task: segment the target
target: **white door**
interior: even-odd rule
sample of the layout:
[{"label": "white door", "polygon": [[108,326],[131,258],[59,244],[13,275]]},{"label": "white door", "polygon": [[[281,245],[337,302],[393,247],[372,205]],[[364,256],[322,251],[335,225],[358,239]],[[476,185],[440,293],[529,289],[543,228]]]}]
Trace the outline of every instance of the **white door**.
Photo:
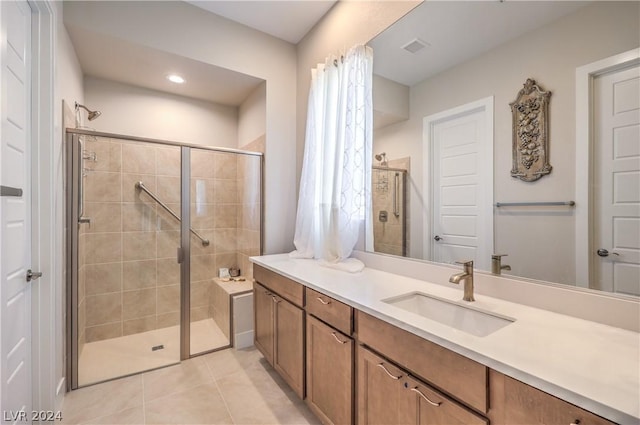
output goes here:
[{"label": "white door", "polygon": [[[31,9],[25,0],[13,1],[0,1],[1,42],[0,51],[0,77],[2,102],[0,108],[0,181],[4,194],[0,199],[0,274],[2,279],[0,283],[0,352],[1,356],[0,375],[0,396],[3,420],[11,422],[30,422],[32,397],[31,372],[31,284],[25,280],[31,261],[30,178],[30,83],[31,79],[30,66]],[[16,196],[14,189],[21,189],[23,194]],[[23,417],[17,412],[25,412]]]},{"label": "white door", "polygon": [[594,219],[594,230],[592,252],[593,276],[592,284],[594,288],[623,294],[640,295],[640,66],[636,66],[612,72],[595,78],[594,83]]},{"label": "white door", "polygon": [[493,247],[493,168],[492,164],[493,152],[493,97],[481,100],[425,118],[428,143],[430,147],[430,161],[432,185],[432,213],[431,228],[425,240],[431,244],[431,260],[439,262],[449,262],[468,260],[474,260],[476,268],[488,270]]}]

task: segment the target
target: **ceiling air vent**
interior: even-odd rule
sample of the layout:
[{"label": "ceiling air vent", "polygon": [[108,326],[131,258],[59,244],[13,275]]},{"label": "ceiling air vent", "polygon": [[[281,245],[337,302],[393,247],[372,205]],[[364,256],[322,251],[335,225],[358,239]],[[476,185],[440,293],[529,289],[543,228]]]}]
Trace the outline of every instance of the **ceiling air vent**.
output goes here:
[{"label": "ceiling air vent", "polygon": [[402,49],[414,54],[426,47],[430,45],[426,42],[417,38],[416,38],[402,46]]}]

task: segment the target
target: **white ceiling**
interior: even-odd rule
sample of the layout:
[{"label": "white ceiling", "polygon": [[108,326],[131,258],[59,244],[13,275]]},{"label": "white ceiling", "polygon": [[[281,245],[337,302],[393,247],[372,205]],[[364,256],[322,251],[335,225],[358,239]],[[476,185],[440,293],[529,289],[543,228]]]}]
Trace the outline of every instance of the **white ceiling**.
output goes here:
[{"label": "white ceiling", "polygon": [[[86,75],[140,87],[230,106],[239,106],[247,97],[263,80],[177,55],[128,42],[124,40],[104,35],[84,27],[80,28],[67,23],[67,29],[75,49],[82,71]],[[202,13],[214,13],[292,43],[297,43],[324,15],[333,5],[336,0],[259,1],[203,1],[187,1],[203,9]],[[180,74],[187,80],[185,84],[170,83],[165,77],[171,73]]]},{"label": "white ceiling", "polygon": [[246,0],[240,1],[196,0],[184,0],[189,3],[208,11],[253,28],[289,42],[296,45],[326,13],[338,0],[333,0],[259,1]]},{"label": "white ceiling", "polygon": [[[584,1],[426,1],[367,44],[374,48],[374,73],[405,85],[412,86],[436,74],[488,51],[497,46],[570,13],[589,3]],[[414,54],[402,49],[402,46],[417,38],[426,42],[430,45]]]}]

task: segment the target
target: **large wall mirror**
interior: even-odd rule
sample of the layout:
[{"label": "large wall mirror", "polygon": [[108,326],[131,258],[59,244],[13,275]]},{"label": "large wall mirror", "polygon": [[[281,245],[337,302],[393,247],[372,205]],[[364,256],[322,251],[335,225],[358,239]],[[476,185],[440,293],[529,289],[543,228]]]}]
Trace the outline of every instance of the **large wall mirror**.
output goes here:
[{"label": "large wall mirror", "polygon": [[[640,76],[637,54],[640,43],[640,3],[603,1],[425,1],[369,43],[374,50],[374,128],[372,184],[372,210],[366,241],[368,251],[446,263],[473,258],[477,269],[491,271],[493,254],[507,254],[501,260],[502,274],[638,296],[640,292]],[[548,115],[548,154],[552,172],[531,183],[512,177],[512,115],[510,105],[529,78],[551,93]],[[585,69],[594,70],[583,80]]]}]

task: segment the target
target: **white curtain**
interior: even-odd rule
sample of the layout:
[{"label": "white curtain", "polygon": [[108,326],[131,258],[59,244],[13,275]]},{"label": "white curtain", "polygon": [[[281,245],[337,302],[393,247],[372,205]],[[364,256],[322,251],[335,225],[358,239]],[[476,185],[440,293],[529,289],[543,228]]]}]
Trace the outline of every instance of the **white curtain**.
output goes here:
[{"label": "white curtain", "polygon": [[292,257],[321,259],[326,264],[353,271],[361,270],[364,266],[360,261],[348,258],[357,242],[370,201],[372,134],[372,77],[373,55],[371,48],[364,46],[355,46],[343,57],[329,57],[324,64],[320,64],[313,70],[309,97],[305,147],[298,205],[294,243],[297,250],[291,253]]}]

